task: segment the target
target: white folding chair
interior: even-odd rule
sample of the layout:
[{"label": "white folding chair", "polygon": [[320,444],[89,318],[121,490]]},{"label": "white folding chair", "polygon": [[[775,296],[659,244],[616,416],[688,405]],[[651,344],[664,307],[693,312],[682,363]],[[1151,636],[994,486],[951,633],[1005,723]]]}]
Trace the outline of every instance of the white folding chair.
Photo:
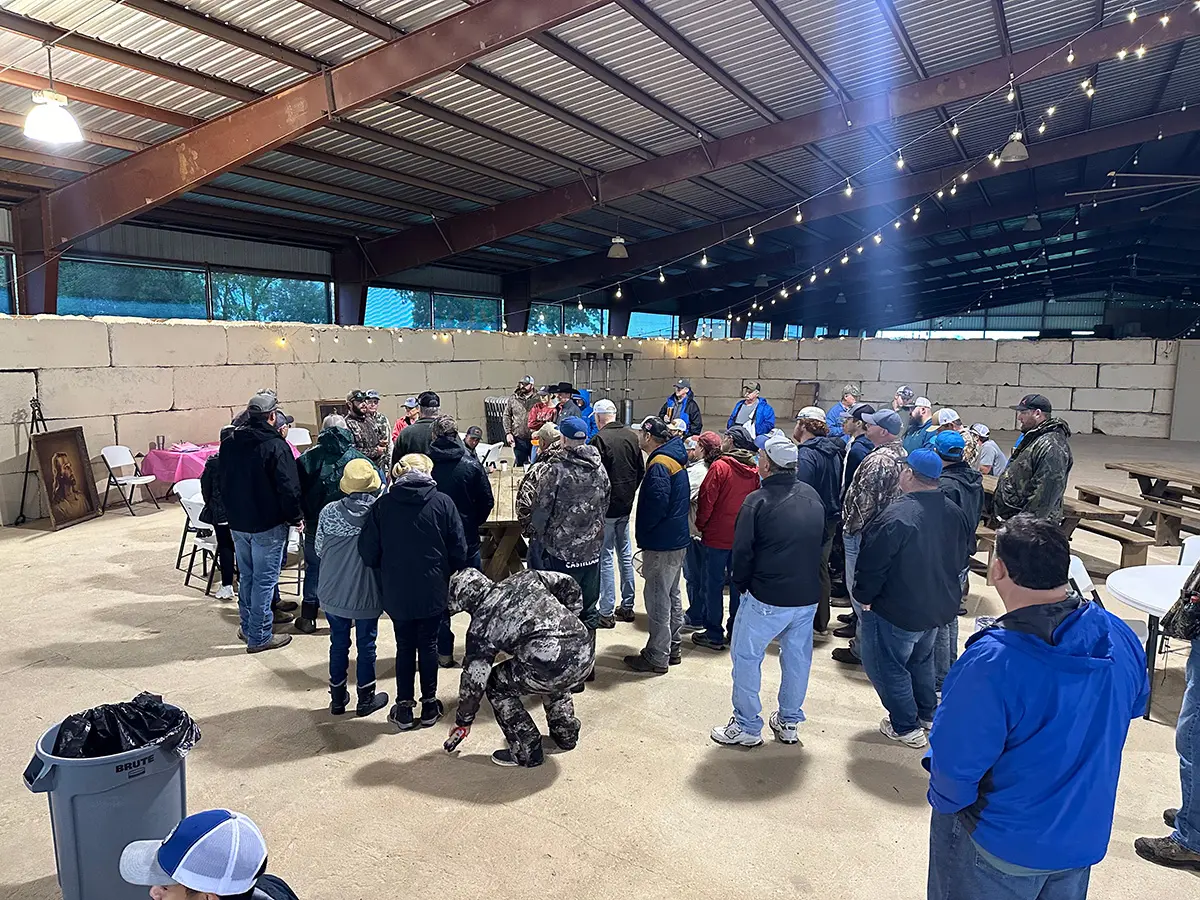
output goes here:
[{"label": "white folding chair", "polygon": [[299,448],[308,446],[312,444],[312,439],[309,430],[301,427],[291,426],[285,439],[294,446]]},{"label": "white folding chair", "polygon": [[1194,566],[1200,559],[1200,535],[1195,535],[1187,537],[1183,540],[1180,554],[1179,565],[1184,566]]},{"label": "white folding chair", "polygon": [[[186,479],[175,483],[171,491],[180,499],[191,499],[202,500],[202,496],[200,484],[200,479]],[[188,533],[195,534],[197,530],[192,526],[190,518],[185,517],[182,535],[177,555],[176,569],[182,571],[182,559],[184,554]]]},{"label": "white folding chair", "polygon": [[[102,504],[102,510],[106,510],[109,493],[112,488],[116,487],[130,514],[135,515],[131,500],[134,488],[151,484],[157,480],[154,475],[143,475],[129,448],[122,445],[115,445],[102,448],[101,453],[108,472],[108,479]],[[133,475],[118,475],[116,470],[126,467],[133,467]],[[157,508],[161,508],[152,492],[147,489],[147,492]]]},{"label": "white folding chair", "polygon": [[180,502],[187,516],[187,526],[193,533],[192,547],[184,583],[185,587],[190,585],[197,553],[201,554],[202,571],[201,575],[206,578],[205,594],[210,594],[217,567],[217,545],[213,528],[199,519],[204,506],[203,501],[197,498],[180,497]]}]

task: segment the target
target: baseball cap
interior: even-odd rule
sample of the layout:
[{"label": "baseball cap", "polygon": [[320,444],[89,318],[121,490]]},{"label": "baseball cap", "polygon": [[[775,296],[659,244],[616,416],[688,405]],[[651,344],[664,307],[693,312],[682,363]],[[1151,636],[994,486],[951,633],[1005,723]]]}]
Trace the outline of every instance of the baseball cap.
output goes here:
[{"label": "baseball cap", "polygon": [[289,415],[281,408],[277,407],[275,410],[276,418],[276,427],[279,429],[293,424],[295,419]]},{"label": "baseball cap", "polygon": [[376,401],[380,399],[380,395],[378,391],[373,389],[365,391],[365,399],[370,400],[376,400]]},{"label": "baseball cap", "polygon": [[403,403],[404,407],[409,409],[418,408],[419,405],[417,399],[414,397],[407,397]]},{"label": "baseball cap", "polygon": [[914,391],[908,385],[901,385],[895,392],[896,396],[900,397],[904,404],[910,404],[915,396]]},{"label": "baseball cap", "polygon": [[688,424],[681,418],[677,418],[672,420],[669,424],[671,430],[682,435],[688,431]]},{"label": "baseball cap", "polygon": [[749,432],[744,426],[738,425],[734,425],[723,432],[732,439],[735,449],[739,449],[752,451],[756,449],[756,445]]},{"label": "baseball cap", "polygon": [[796,446],[791,439],[778,430],[774,430],[768,434],[759,446],[766,453],[770,460],[778,466],[791,468],[797,464],[798,452]]},{"label": "baseball cap", "polygon": [[932,440],[932,446],[935,451],[944,461],[962,461],[965,450],[965,442],[961,434],[955,431],[943,431],[935,434]]},{"label": "baseball cap", "polygon": [[853,405],[848,412],[849,417],[862,421],[863,415],[876,412],[874,406],[868,403],[862,402]]},{"label": "baseball cap", "polygon": [[942,408],[937,414],[937,425],[946,425],[960,420],[960,417],[956,410],[949,408]]},{"label": "baseball cap", "polygon": [[360,389],[356,389],[347,394],[347,403],[356,402],[360,402],[366,399],[366,393]]},{"label": "baseball cap", "polygon": [[527,374],[520,379],[519,384],[528,384],[530,385],[535,384],[535,380],[532,376]]},{"label": "baseball cap", "polygon": [[900,417],[894,410],[886,409],[881,411],[872,413],[863,413],[860,418],[865,423],[875,425],[884,429],[892,435],[899,435],[903,429]]},{"label": "baseball cap", "polygon": [[609,399],[602,399],[593,404],[593,412],[600,414],[616,414],[617,410],[615,403]]},{"label": "baseball cap", "polygon": [[914,472],[928,479],[937,479],[942,475],[943,463],[941,458],[934,450],[924,447],[915,450],[907,456],[905,461]]},{"label": "baseball cap", "polygon": [[842,395],[843,397],[848,394],[854,396],[857,400],[862,394],[861,388],[858,385],[851,383],[846,383],[842,389]]},{"label": "baseball cap", "polygon": [[1011,407],[1019,411],[1040,410],[1049,416],[1052,411],[1052,405],[1048,398],[1039,394],[1031,394],[1024,396],[1018,405]]},{"label": "baseball cap", "polygon": [[274,411],[278,408],[278,401],[275,392],[266,390],[257,393],[251,398],[247,405],[247,411],[252,414],[261,415],[266,415]]},{"label": "baseball cap", "polygon": [[985,438],[990,437],[990,428],[985,424],[981,423],[977,423],[970,426],[970,430],[980,437]]},{"label": "baseball cap", "polygon": [[539,446],[544,449],[556,443],[561,437],[561,433],[558,427],[552,422],[545,422],[536,433],[539,442]]},{"label": "baseball cap", "polygon": [[821,421],[825,421],[826,415],[825,411],[818,407],[814,406],[807,406],[800,410],[796,416],[796,420],[805,419],[812,419]]},{"label": "baseball cap", "polygon": [[742,389],[743,393],[750,392],[757,392],[761,390],[761,385],[757,382],[750,382],[748,381],[743,383]]},{"label": "baseball cap", "polygon": [[656,438],[662,440],[667,440],[672,436],[668,425],[662,418],[655,416],[645,418],[641,425],[641,429]]},{"label": "baseball cap", "polygon": [[470,426],[466,431],[466,435],[471,436],[477,436],[482,438],[483,434],[482,429],[478,426]]},{"label": "baseball cap", "polygon": [[675,382],[674,386],[676,389],[681,388],[686,388],[690,389],[691,387],[690,379],[682,378]]},{"label": "baseball cap", "polygon": [[558,423],[559,430],[563,437],[570,440],[580,440],[587,437],[587,423],[581,418],[576,416],[572,416],[564,419]]},{"label": "baseball cap", "polygon": [[268,856],[264,837],[253,821],[243,814],[223,809],[214,809],[193,814],[180,821],[163,840],[133,841],[122,850],[119,866],[120,874],[127,883],[144,886],[166,886],[178,884],[197,892],[227,896],[244,894],[253,888]]},{"label": "baseball cap", "polygon": [[917,397],[913,402],[914,407],[933,407],[931,401],[927,397],[921,396],[923,397]]},{"label": "baseball cap", "polygon": [[426,391],[418,396],[418,404],[421,408],[430,409],[436,409],[440,408],[440,397],[434,391]]}]

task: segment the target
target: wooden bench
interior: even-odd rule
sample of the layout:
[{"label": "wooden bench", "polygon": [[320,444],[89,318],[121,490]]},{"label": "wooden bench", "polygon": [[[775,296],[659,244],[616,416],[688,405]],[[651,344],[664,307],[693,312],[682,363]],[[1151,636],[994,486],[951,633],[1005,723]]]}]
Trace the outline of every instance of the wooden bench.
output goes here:
[{"label": "wooden bench", "polygon": [[990,576],[990,566],[995,552],[996,534],[995,530],[981,523],[976,529],[977,547],[977,552],[987,551],[987,563],[981,563],[973,558],[970,562],[970,566],[973,571],[984,576],[987,584],[991,585]]},{"label": "wooden bench", "polygon": [[1078,530],[1109,538],[1118,542],[1121,548],[1120,559],[1120,569],[1148,564],[1148,548],[1154,544],[1154,539],[1122,526],[1100,521],[1083,521],[1078,525]]},{"label": "wooden bench", "polygon": [[[1084,501],[1097,504],[1101,498],[1133,507],[1154,515],[1155,519],[1154,537],[1157,546],[1179,546],[1181,542],[1180,533],[1182,526],[1186,525],[1191,530],[1200,530],[1200,512],[1173,505],[1142,496],[1133,495],[1094,485],[1081,485],[1076,488],[1079,498]],[[1129,526],[1140,531],[1140,526]]]}]

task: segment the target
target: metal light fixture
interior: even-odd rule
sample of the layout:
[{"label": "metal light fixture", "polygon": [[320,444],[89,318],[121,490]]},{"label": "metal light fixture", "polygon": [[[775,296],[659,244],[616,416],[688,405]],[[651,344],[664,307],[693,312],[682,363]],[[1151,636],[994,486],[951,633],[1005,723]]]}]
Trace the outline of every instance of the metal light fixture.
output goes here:
[{"label": "metal light fixture", "polygon": [[625,239],[618,234],[612,238],[610,247],[607,253],[607,257],[611,259],[627,259],[629,255],[625,245]]},{"label": "metal light fixture", "polygon": [[1029,159],[1029,154],[1028,150],[1022,141],[1023,136],[1020,131],[1014,131],[1010,136],[1009,140],[1000,153],[1000,161],[1008,163],[1012,163],[1025,161]]},{"label": "metal light fixture", "polygon": [[1037,232],[1042,230],[1040,219],[1036,213],[1030,213],[1022,227],[1022,232]]},{"label": "metal light fixture", "polygon": [[45,143],[56,145],[79,143],[84,139],[76,121],[67,109],[68,98],[54,89],[51,54],[51,48],[47,46],[49,89],[34,92],[32,98],[35,105],[28,113],[24,124],[23,133],[28,138]]},{"label": "metal light fixture", "polygon": [[764,288],[769,286],[769,280],[765,274],[759,274],[754,283],[754,288]]}]

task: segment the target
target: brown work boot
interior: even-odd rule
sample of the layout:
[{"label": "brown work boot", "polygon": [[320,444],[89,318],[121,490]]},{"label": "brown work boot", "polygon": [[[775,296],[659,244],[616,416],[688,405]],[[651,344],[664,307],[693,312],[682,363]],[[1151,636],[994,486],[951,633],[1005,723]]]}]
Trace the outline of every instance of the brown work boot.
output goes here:
[{"label": "brown work boot", "polygon": [[1158,838],[1137,838],[1134,843],[1134,849],[1138,856],[1156,864],[1168,867],[1200,871],[1200,853],[1185,848],[1170,836]]},{"label": "brown work boot", "polygon": [[247,646],[247,652],[252,654],[275,649],[281,648],[288,645],[292,640],[291,635],[283,634],[273,634],[271,638],[264,644],[257,646]]}]

